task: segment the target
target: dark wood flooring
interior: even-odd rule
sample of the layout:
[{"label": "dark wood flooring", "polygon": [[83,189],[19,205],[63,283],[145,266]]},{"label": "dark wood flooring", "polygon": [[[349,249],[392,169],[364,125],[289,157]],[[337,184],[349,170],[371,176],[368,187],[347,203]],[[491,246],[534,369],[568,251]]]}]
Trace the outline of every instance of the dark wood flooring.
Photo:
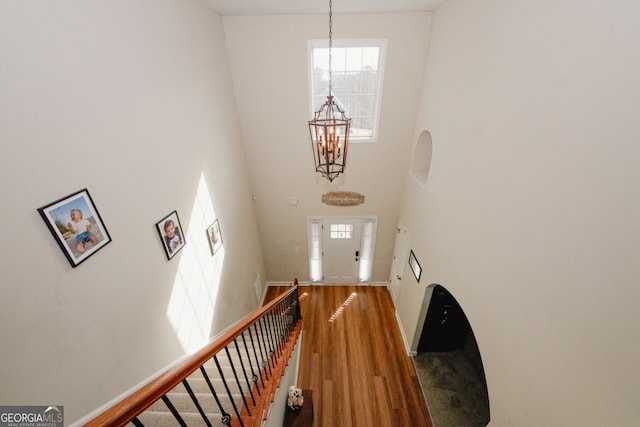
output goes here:
[{"label": "dark wood flooring", "polygon": [[[374,426],[413,427],[433,427],[412,360],[406,353],[389,291],[384,287],[356,286],[301,286],[299,290],[303,323],[301,358],[298,387],[313,390],[315,427],[370,427]],[[265,302],[289,288],[287,287],[269,287]]]}]

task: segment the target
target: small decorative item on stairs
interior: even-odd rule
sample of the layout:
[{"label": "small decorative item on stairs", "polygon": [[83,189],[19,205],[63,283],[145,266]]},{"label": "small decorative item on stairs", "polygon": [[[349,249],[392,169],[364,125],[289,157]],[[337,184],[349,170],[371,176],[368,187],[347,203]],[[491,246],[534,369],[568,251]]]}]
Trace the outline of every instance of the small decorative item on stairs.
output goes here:
[{"label": "small decorative item on stairs", "polygon": [[303,407],[304,402],[304,398],[302,394],[302,390],[294,385],[289,387],[288,406],[293,410],[298,410]]}]

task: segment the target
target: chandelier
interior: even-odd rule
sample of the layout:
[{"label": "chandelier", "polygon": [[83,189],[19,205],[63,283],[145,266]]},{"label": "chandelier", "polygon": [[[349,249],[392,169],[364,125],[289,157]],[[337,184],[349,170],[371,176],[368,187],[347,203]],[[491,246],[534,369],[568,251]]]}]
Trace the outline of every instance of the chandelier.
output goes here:
[{"label": "chandelier", "polygon": [[335,101],[332,92],[332,71],[331,67],[332,53],[332,0],[329,0],[329,89],[326,102],[314,114],[314,118],[308,122],[310,133],[316,172],[331,182],[344,172],[347,155],[349,134],[351,119],[346,116],[345,112]]}]

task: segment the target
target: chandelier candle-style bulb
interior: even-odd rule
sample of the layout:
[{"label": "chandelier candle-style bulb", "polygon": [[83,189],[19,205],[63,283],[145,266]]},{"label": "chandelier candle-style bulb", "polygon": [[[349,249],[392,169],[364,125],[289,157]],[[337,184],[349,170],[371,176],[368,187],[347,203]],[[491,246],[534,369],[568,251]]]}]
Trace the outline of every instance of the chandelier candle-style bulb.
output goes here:
[{"label": "chandelier candle-style bulb", "polygon": [[309,122],[310,133],[313,149],[316,171],[331,182],[338,177],[339,174],[343,173],[346,165],[346,157],[348,146],[348,137],[351,123],[351,119],[347,118],[344,112],[335,102],[332,96],[328,96],[326,101],[314,115],[314,119]]}]

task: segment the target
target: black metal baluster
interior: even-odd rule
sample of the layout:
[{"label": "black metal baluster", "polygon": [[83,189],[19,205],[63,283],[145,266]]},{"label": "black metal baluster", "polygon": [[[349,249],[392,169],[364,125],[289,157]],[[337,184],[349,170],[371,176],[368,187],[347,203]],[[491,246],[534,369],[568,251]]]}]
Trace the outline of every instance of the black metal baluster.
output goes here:
[{"label": "black metal baluster", "polygon": [[290,303],[291,304],[292,316],[294,324],[297,324],[301,317],[300,307],[300,303],[297,291],[293,293],[296,295],[292,299]]},{"label": "black metal baluster", "polygon": [[221,402],[218,397],[216,392],[204,367],[205,366],[200,366],[200,370],[217,404],[221,414],[222,418],[222,423],[227,426],[230,426],[231,415],[225,410]]},{"label": "black metal baluster", "polygon": [[139,427],[145,427],[143,423],[136,417],[131,421],[134,426]]},{"label": "black metal baluster", "polygon": [[[261,360],[259,360],[256,349],[256,345],[253,344],[253,348],[261,379],[262,379],[263,389],[265,385],[263,377],[263,372],[267,380],[269,380],[269,373],[267,370],[268,364],[266,363],[266,359],[263,353],[263,348],[262,348],[257,326],[256,325],[257,322],[252,325],[255,330],[256,337],[258,350]],[[253,343],[253,336],[251,333],[251,329],[249,329],[250,336]]]},{"label": "black metal baluster", "polygon": [[[249,350],[246,340],[245,333],[241,334],[241,335],[245,349],[246,356],[249,363],[252,375],[252,380],[255,386],[256,386],[256,390],[259,396],[261,396],[260,388],[258,382],[259,378],[254,369],[253,364]],[[251,336],[249,327],[248,329],[250,337]],[[264,381],[263,386],[264,388]],[[253,347],[253,341],[252,344]],[[255,353],[255,347],[254,350]],[[256,359],[257,361],[257,356]],[[259,366],[258,369],[259,371]]]},{"label": "black metal baluster", "polygon": [[286,329],[284,316],[285,314],[283,304],[281,301],[277,306],[276,322],[278,326],[278,331],[280,339],[282,349],[284,350],[285,346],[285,336],[286,338],[285,329]]},{"label": "black metal baluster", "polygon": [[294,311],[289,299],[288,299],[284,302],[286,305],[286,309],[287,329],[287,333],[290,333],[295,324],[294,319]]},{"label": "black metal baluster", "polygon": [[244,424],[240,416],[240,413],[234,400],[232,397],[232,394],[228,385],[225,377],[217,357],[217,355],[214,355],[213,358],[221,377],[224,386],[228,396],[229,396],[232,406],[235,412],[242,427],[244,427]]},{"label": "black metal baluster", "polygon": [[186,379],[185,378],[182,382],[187,392],[191,398],[197,409],[200,414],[207,425],[207,426],[211,427],[212,426],[202,408]]},{"label": "black metal baluster", "polygon": [[165,404],[174,416],[178,423],[183,427],[187,427],[187,425],[182,418],[174,406],[166,395],[162,395],[162,399]]},{"label": "black metal baluster", "polygon": [[270,352],[270,359],[272,359],[272,363],[276,364],[273,360],[274,355],[276,355],[276,350],[275,341],[274,341],[272,332],[271,328],[268,317],[269,319],[270,314],[266,314],[262,319],[266,323],[265,327],[267,334],[269,344]]},{"label": "black metal baluster", "polygon": [[279,313],[278,309],[279,307],[279,303],[274,308],[271,313],[270,319],[274,327],[272,327],[276,345],[278,352],[278,358],[282,356],[284,350],[284,346],[282,342],[282,337],[279,324]]},{"label": "black metal baluster", "polygon": [[[264,318],[267,325],[267,329],[270,342],[272,349],[272,358],[274,355],[278,358],[280,353],[273,327],[273,310],[266,314]],[[274,366],[276,362],[274,359]]]},{"label": "black metal baluster", "polygon": [[292,328],[295,322],[294,321],[294,312],[292,304],[290,298],[285,301],[286,306],[286,310],[288,326],[288,330]]},{"label": "black metal baluster", "polygon": [[240,360],[240,365],[242,369],[243,373],[247,386],[249,390],[249,394],[251,397],[253,405],[256,406],[256,402],[253,393],[252,387],[249,380],[244,363],[243,358],[239,349],[237,342],[237,338],[234,338],[234,342],[236,349],[236,351]]},{"label": "black metal baluster", "polygon": [[[257,362],[260,370],[260,376],[265,375],[267,382],[269,379],[268,365],[266,362],[264,351],[257,324],[257,320],[252,326],[254,330],[257,343],[257,349],[261,359]],[[256,352],[256,348],[254,345],[254,352]],[[253,336],[252,339],[253,341]]]},{"label": "black metal baluster", "polygon": [[300,318],[299,301],[298,293],[296,289],[288,301],[291,319],[292,325],[293,326],[297,324]]},{"label": "black metal baluster", "polygon": [[286,347],[285,336],[286,338],[285,329],[284,312],[283,303],[281,302],[277,305],[276,321],[278,329],[278,335],[281,348],[284,353]]},{"label": "black metal baluster", "polygon": [[287,299],[283,301],[284,308],[283,317],[283,318],[285,322],[285,332],[288,336],[289,331],[291,330],[292,324],[292,314],[291,307],[288,303],[288,299]]},{"label": "black metal baluster", "polygon": [[264,355],[265,358],[263,362],[268,368],[269,373],[270,377],[272,374],[271,367],[272,361],[271,359],[272,353],[269,352],[268,345],[269,343],[267,338],[265,337],[265,333],[263,325],[262,318],[257,320],[257,325],[259,326],[260,332],[262,339],[262,344],[264,347],[265,354]]},{"label": "black metal baluster", "polygon": [[240,391],[240,392],[244,405],[247,409],[248,414],[251,416],[251,413],[246,401],[244,393],[241,382],[239,378],[229,350],[227,345],[224,349],[227,356],[237,385]]}]

